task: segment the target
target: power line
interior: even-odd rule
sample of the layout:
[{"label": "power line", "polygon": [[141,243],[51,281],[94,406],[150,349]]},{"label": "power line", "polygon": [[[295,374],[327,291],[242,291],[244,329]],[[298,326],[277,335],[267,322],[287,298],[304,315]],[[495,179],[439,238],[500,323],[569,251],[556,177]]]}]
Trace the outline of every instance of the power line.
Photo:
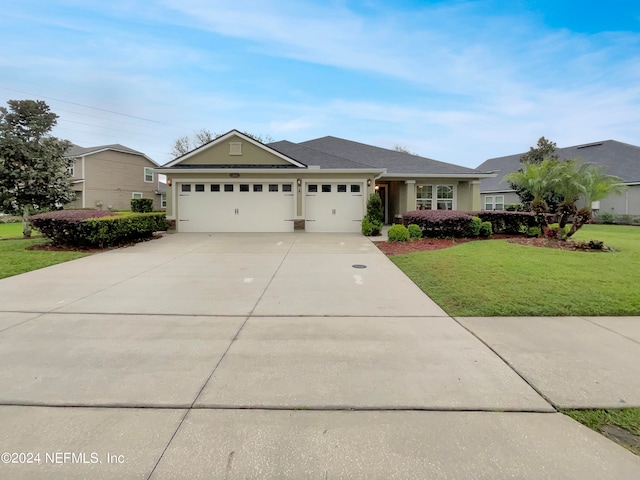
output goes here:
[{"label": "power line", "polygon": [[154,120],[114,111],[97,107],[86,105],[79,103],[55,98],[15,89],[0,86],[0,90],[1,89],[34,96],[39,97],[70,104],[96,110],[114,114],[146,121],[173,127],[174,125]]}]

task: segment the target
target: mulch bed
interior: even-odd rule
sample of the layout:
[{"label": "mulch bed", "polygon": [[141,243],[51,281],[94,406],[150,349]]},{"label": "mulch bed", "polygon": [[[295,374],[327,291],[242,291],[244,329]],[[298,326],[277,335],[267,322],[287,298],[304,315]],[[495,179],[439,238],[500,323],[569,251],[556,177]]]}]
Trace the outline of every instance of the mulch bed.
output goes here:
[{"label": "mulch bed", "polygon": [[[495,234],[490,239],[482,238],[467,238],[445,239],[426,238],[407,242],[385,242],[387,241],[374,242],[379,249],[388,256],[405,254],[414,252],[435,250],[452,247],[460,244],[475,241],[507,240],[509,242],[523,245],[566,250],[578,250],[575,242],[539,237],[532,238],[514,235],[509,235]],[[587,250],[584,251],[607,251],[605,250]]]}]

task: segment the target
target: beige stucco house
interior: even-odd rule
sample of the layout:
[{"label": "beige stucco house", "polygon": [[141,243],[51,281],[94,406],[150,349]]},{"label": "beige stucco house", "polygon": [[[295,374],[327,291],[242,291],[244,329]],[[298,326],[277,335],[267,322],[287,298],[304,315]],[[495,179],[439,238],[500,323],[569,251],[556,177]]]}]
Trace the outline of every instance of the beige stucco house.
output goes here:
[{"label": "beige stucco house", "polygon": [[74,166],[70,169],[72,186],[76,194],[76,199],[66,207],[71,208],[95,208],[101,210],[129,210],[131,198],[152,198],[154,201],[153,210],[162,210],[166,201],[157,174],[154,169],[159,165],[144,154],[140,152],[118,144],[85,148],[75,145],[67,151],[66,156],[75,158]]},{"label": "beige stucco house", "polygon": [[235,129],[168,163],[155,171],[167,175],[167,218],[174,221],[179,232],[285,232],[301,229],[311,232],[359,232],[369,194],[376,193],[382,197],[386,222],[391,223],[405,212],[418,209],[480,210],[480,179],[491,175],[475,170],[400,152],[333,137],[325,137],[300,143],[284,141],[263,144]]}]

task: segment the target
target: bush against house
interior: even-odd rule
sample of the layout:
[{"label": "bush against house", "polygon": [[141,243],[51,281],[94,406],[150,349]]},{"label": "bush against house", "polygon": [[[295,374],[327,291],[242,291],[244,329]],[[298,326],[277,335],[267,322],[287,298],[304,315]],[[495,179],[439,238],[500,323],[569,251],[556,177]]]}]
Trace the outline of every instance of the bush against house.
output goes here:
[{"label": "bush against house", "polygon": [[104,248],[142,240],[153,237],[154,232],[166,230],[166,215],[162,213],[119,213],[103,211],[81,210],[64,210],[34,215],[29,218],[29,222],[56,245],[83,248]]}]

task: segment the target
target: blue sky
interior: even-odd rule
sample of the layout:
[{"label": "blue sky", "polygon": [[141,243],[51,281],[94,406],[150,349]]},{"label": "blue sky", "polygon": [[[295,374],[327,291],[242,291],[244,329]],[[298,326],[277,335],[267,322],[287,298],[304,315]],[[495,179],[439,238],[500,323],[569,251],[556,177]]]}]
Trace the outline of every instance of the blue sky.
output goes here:
[{"label": "blue sky", "polygon": [[0,101],[28,98],[45,100],[60,117],[55,134],[83,146],[119,143],[142,151],[161,164],[168,161],[173,140],[203,127],[221,134],[233,128],[296,142],[331,135],[389,148],[399,144],[426,157],[472,167],[492,157],[527,151],[542,134],[562,147],[608,139],[640,145],[640,2],[611,0],[607,2],[512,0],[447,1],[251,0],[112,0],[108,2],[84,0],[24,0],[0,5]]}]

